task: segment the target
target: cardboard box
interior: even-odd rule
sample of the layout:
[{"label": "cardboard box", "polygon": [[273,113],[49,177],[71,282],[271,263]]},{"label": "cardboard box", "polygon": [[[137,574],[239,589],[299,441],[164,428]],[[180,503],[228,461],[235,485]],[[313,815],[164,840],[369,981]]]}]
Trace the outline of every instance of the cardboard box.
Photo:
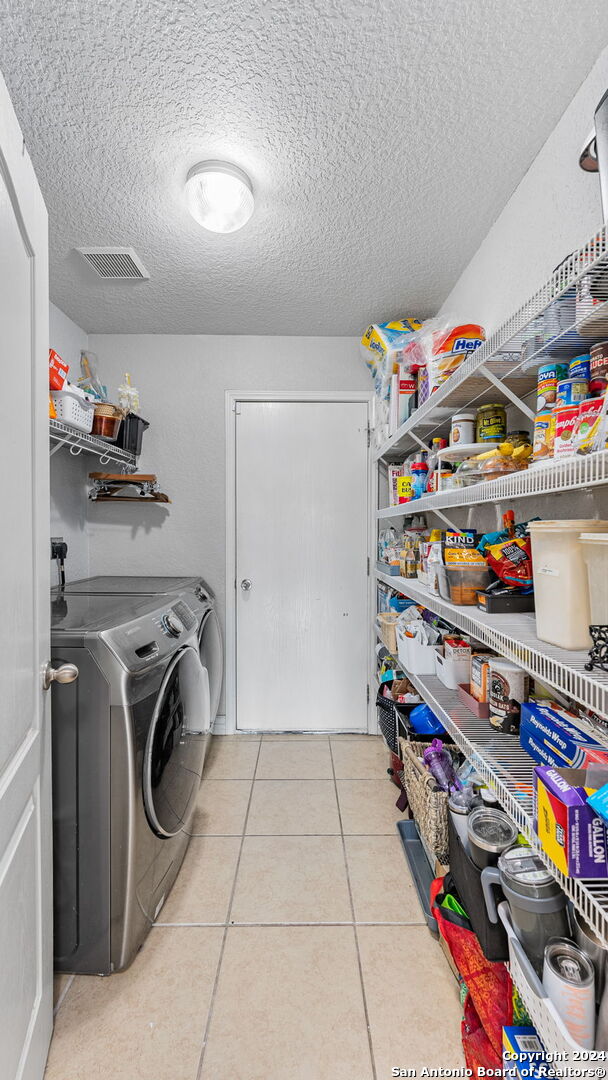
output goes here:
[{"label": "cardboard box", "polygon": [[608,878],[608,831],[603,821],[592,809],[587,802],[587,796],[597,789],[585,787],[586,770],[536,766],[534,800],[535,826],[542,847],[558,868],[567,876],[575,878]]},{"label": "cardboard box", "polygon": [[471,696],[481,703],[487,703],[489,700],[489,667],[490,655],[487,653],[473,653],[471,657],[470,690]]},{"label": "cardboard box", "polygon": [[536,763],[558,768],[567,764],[555,754],[552,749],[539,739],[535,730],[530,728],[526,725],[522,724],[520,727],[520,743],[522,747],[532,758]]},{"label": "cardboard box", "polygon": [[452,636],[443,638],[444,648],[444,655],[446,659],[459,661],[464,660],[470,660],[471,656],[471,645],[464,639]]},{"label": "cardboard box", "polygon": [[534,1027],[528,1026],[508,1026],[503,1028],[503,1062],[504,1076],[513,1080],[533,1080],[537,1077],[549,1075],[550,1069],[543,1045]]},{"label": "cardboard box", "polygon": [[[566,710],[530,702],[523,702],[521,710],[521,720],[520,739],[523,749],[529,749],[524,740],[524,736],[529,743],[531,738],[539,746],[544,748],[560,766],[572,768],[584,768],[593,762],[608,764],[608,749],[593,739],[584,731],[576,725],[577,718]],[[542,754],[539,760],[549,762]]]}]

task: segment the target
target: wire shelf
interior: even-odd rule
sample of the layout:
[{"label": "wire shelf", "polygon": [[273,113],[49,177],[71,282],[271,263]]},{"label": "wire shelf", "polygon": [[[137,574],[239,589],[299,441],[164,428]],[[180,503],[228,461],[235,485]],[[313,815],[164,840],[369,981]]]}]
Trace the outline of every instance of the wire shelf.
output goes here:
[{"label": "wire shelf", "polygon": [[[608,338],[608,250],[606,227],[602,228],[590,241],[564,261],[542,288],[481,345],[457,370],[376,452],[376,459],[394,460],[402,456],[405,449],[419,447],[420,442],[411,435],[415,429],[424,430],[426,441],[438,429],[444,427],[455,409],[472,405],[491,391],[491,401],[512,403],[514,393],[520,398],[536,389],[536,366],[548,358],[565,361],[588,349],[592,343]],[[503,389],[484,375],[484,368],[505,385]]]},{"label": "wire shelf", "polygon": [[535,762],[522,748],[517,737],[504,735],[493,731],[488,721],[475,718],[460,700],[456,691],[449,689],[435,676],[419,676],[408,673],[408,677],[420,695],[438,717],[452,738],[495,794],[508,814],[544,862],[566,893],[608,947],[608,880],[573,879],[564,876],[544,852],[534,830],[533,821],[533,782]]},{"label": "wire shelf", "polygon": [[50,440],[56,444],[51,448],[51,455],[59,450],[63,444],[70,447],[70,453],[74,456],[78,456],[83,450],[94,454],[100,458],[100,464],[113,463],[120,465],[124,473],[134,472],[137,467],[137,459],[135,455],[97,437],[77,430],[55,419],[50,419]]},{"label": "wire shelf", "polygon": [[608,738],[608,673],[596,670],[588,672],[584,669],[590,655],[585,651],[571,652],[543,642],[536,636],[535,615],[511,614],[488,615],[474,607],[458,606],[433,594],[417,580],[390,576],[377,571],[376,577],[397,591],[425,607],[502,655],[518,664],[535,677],[584,705],[606,723],[599,732]]},{"label": "wire shelf", "polygon": [[495,479],[465,487],[440,491],[400,505],[382,508],[376,511],[376,517],[383,520],[397,517],[410,516],[443,508],[464,506],[515,499],[530,496],[579,490],[608,483],[608,450],[587,455],[551,461],[545,464]]}]

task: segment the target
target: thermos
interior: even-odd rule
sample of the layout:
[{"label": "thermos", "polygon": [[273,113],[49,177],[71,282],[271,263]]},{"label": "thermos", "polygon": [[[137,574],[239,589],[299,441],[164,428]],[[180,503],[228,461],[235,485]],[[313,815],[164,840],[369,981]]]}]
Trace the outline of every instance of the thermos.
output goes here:
[{"label": "thermos", "polygon": [[548,997],[559,1014],[573,1040],[580,1046],[586,1049],[595,1049],[595,977],[593,964],[586,954],[571,941],[563,938],[556,938],[547,944],[545,952],[542,983]]},{"label": "thermos", "polygon": [[496,867],[488,867],[482,871],[481,880],[488,916],[493,923],[499,921],[493,889],[496,884],[500,886],[509,905],[514,930],[537,973],[542,975],[546,945],[551,938],[563,937],[569,934],[567,899],[560,887],[539,857],[526,845],[515,845],[501,854]]}]

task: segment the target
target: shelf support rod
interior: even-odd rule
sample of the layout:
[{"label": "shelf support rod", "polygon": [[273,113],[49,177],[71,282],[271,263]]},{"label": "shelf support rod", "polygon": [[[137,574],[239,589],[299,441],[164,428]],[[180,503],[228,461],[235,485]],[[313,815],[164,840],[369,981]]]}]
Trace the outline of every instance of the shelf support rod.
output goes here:
[{"label": "shelf support rod", "polygon": [[505,381],[499,379],[484,364],[479,367],[479,372],[501,391],[520,411],[533,421],[535,420],[535,413],[506,385]]},{"label": "shelf support rod", "polygon": [[415,432],[412,431],[408,433],[411,439],[413,439],[423,450],[428,452],[428,444],[421,440]]},{"label": "shelf support rod", "polygon": [[437,509],[427,511],[434,514],[439,517],[442,521],[448,525],[451,530],[459,534],[463,534],[463,530],[454,524],[443,512]]}]

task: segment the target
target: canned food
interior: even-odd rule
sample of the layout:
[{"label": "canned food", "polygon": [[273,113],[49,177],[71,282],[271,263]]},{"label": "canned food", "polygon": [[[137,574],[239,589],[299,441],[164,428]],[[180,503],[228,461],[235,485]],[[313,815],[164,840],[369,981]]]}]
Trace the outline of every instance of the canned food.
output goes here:
[{"label": "canned food", "polygon": [[555,413],[552,411],[547,411],[537,415],[535,419],[533,439],[533,460],[536,461],[553,457],[554,448],[555,426]]},{"label": "canned food", "polygon": [[568,376],[568,367],[566,364],[550,363],[539,368],[537,376],[537,412],[541,412],[554,407],[556,400],[557,384]]},{"label": "canned food", "polygon": [[576,404],[586,400],[589,395],[589,381],[581,378],[569,378],[558,383],[557,389],[556,404],[558,408]]},{"label": "canned food", "polygon": [[506,434],[506,410],[504,405],[500,404],[489,404],[480,407],[477,412],[476,425],[476,442],[493,441],[504,441]]},{"label": "canned food", "polygon": [[555,416],[555,434],[554,453],[555,457],[571,455],[575,453],[575,438],[579,415],[579,404],[557,408]]},{"label": "canned food", "polygon": [[572,359],[568,366],[568,379],[576,379],[589,381],[590,375],[590,354],[583,354]]},{"label": "canned food", "polygon": [[591,370],[594,371],[594,364],[602,363],[608,365],[608,341],[598,343],[592,346],[590,350]]}]

